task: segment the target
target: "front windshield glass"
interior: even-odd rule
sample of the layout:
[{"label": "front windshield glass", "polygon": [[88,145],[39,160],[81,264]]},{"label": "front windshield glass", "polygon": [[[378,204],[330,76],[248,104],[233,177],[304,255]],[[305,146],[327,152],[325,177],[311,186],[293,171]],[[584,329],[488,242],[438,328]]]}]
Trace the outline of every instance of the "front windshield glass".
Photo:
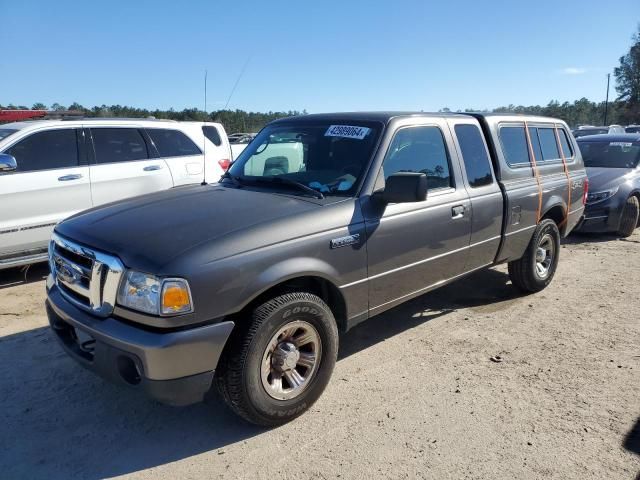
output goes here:
[{"label": "front windshield glass", "polygon": [[[301,184],[325,195],[353,195],[364,173],[373,152],[380,130],[379,125],[360,122],[351,122],[347,124],[327,123],[310,125],[290,124],[266,126],[241,154],[228,173],[238,180],[248,182],[259,182],[261,186],[271,184],[277,188],[290,187],[293,182]],[[299,188],[300,195],[305,193]]]},{"label": "front windshield glass", "polygon": [[6,138],[10,135],[18,131],[17,129],[4,128],[0,127],[0,141]]},{"label": "front windshield glass", "polygon": [[625,168],[635,168],[638,164],[640,160],[640,144],[632,142],[616,141],[584,141],[578,143],[586,167]]}]

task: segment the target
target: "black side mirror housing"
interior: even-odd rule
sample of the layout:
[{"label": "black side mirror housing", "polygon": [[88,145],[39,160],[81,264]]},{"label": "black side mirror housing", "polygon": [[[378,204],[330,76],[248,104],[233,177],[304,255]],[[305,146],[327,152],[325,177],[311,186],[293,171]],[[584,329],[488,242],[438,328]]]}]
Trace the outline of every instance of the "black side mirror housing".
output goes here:
[{"label": "black side mirror housing", "polygon": [[384,189],[380,194],[380,199],[385,203],[407,203],[424,201],[427,197],[427,177],[425,173],[415,172],[398,172],[389,176],[386,180]]},{"label": "black side mirror housing", "polygon": [[0,173],[4,173],[11,172],[17,170],[17,163],[15,158],[11,155],[5,154],[0,153]]}]

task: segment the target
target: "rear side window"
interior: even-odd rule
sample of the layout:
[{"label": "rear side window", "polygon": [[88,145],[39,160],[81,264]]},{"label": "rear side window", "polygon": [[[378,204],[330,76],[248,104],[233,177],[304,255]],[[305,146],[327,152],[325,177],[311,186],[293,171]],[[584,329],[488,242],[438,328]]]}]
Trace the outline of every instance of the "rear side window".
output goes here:
[{"label": "rear side window", "polygon": [[16,158],[18,172],[28,172],[79,166],[78,148],[75,129],[57,129],[36,133],[22,140],[4,152]]},{"label": "rear side window", "polygon": [[538,128],[538,135],[540,142],[542,153],[542,159],[546,161],[553,160],[557,160],[561,158],[556,139],[555,132],[553,128]]},{"label": "rear side window", "polygon": [[528,127],[530,141],[532,147],[536,162],[541,162],[543,159],[542,151],[538,134],[538,129],[535,127]]},{"label": "rear side window", "polygon": [[468,181],[471,187],[479,187],[493,183],[490,163],[486,148],[480,131],[477,126],[466,124],[455,125],[454,129],[460,146]]},{"label": "rear side window", "polygon": [[166,129],[146,129],[158,151],[160,157],[172,157],[196,155],[201,154],[201,151],[195,143],[181,131]]},{"label": "rear side window", "polygon": [[96,161],[99,164],[122,162],[141,160],[149,158],[147,146],[142,135],[138,129],[130,128],[95,128],[90,130],[93,138]]},{"label": "rear side window", "polygon": [[558,132],[560,139],[561,147],[564,154],[565,158],[572,158],[574,155],[572,147],[567,134],[564,129],[560,128]]},{"label": "rear side window", "polygon": [[500,128],[499,134],[502,147],[507,163],[511,166],[522,164],[529,164],[530,162],[527,142],[524,127],[504,126]]},{"label": "rear side window", "polygon": [[395,135],[383,164],[384,176],[385,180],[392,174],[400,172],[421,172],[426,174],[428,179],[428,185],[430,189],[445,188],[451,187],[452,183],[447,152],[442,133],[438,127],[432,126],[424,126],[422,127],[409,127],[399,130]]},{"label": "rear side window", "polygon": [[203,126],[202,129],[204,134],[206,138],[210,140],[214,145],[219,146],[223,143],[222,142],[220,135],[216,127],[210,126]]}]

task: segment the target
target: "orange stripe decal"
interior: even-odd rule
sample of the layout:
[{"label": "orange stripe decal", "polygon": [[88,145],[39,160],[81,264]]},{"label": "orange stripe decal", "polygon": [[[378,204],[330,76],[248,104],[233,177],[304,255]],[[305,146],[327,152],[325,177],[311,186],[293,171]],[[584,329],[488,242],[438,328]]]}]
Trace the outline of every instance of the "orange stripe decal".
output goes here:
[{"label": "orange stripe decal", "polygon": [[543,192],[538,169],[528,127],[528,123],[525,119],[524,124],[525,128],[525,132],[528,144],[529,152],[533,170],[536,180],[538,188],[538,208],[536,214],[536,224],[540,223],[543,196]]},{"label": "orange stripe decal", "polygon": [[562,227],[568,223],[568,218],[570,210],[571,204],[571,180],[569,170],[566,162],[566,158],[560,141],[559,130],[557,126],[554,126],[554,129],[557,143],[560,153],[562,161],[565,174],[567,179],[568,185],[568,193],[567,206],[565,214],[565,217],[559,227]]}]

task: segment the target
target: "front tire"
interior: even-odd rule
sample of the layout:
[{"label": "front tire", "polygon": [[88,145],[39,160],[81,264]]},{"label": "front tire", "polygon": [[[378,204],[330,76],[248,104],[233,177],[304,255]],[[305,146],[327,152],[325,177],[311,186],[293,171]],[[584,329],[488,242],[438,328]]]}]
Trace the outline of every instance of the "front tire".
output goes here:
[{"label": "front tire", "polygon": [[335,319],[329,307],[317,296],[309,293],[295,292],[277,296],[254,309],[249,323],[237,327],[231,337],[216,371],[216,384],[224,400],[233,411],[251,423],[263,426],[277,426],[292,420],[310,408],[323,392],[331,376],[337,358],[338,346],[338,334]]},{"label": "front tire", "polygon": [[543,290],[552,280],[557,267],[560,249],[560,234],[557,226],[553,220],[543,219],[538,225],[524,255],[519,259],[508,263],[508,272],[513,285],[520,290],[527,293],[534,293]]},{"label": "front tire", "polygon": [[625,238],[631,236],[638,224],[638,220],[640,216],[640,204],[637,197],[631,196],[626,201],[623,210],[619,229],[617,234]]}]

